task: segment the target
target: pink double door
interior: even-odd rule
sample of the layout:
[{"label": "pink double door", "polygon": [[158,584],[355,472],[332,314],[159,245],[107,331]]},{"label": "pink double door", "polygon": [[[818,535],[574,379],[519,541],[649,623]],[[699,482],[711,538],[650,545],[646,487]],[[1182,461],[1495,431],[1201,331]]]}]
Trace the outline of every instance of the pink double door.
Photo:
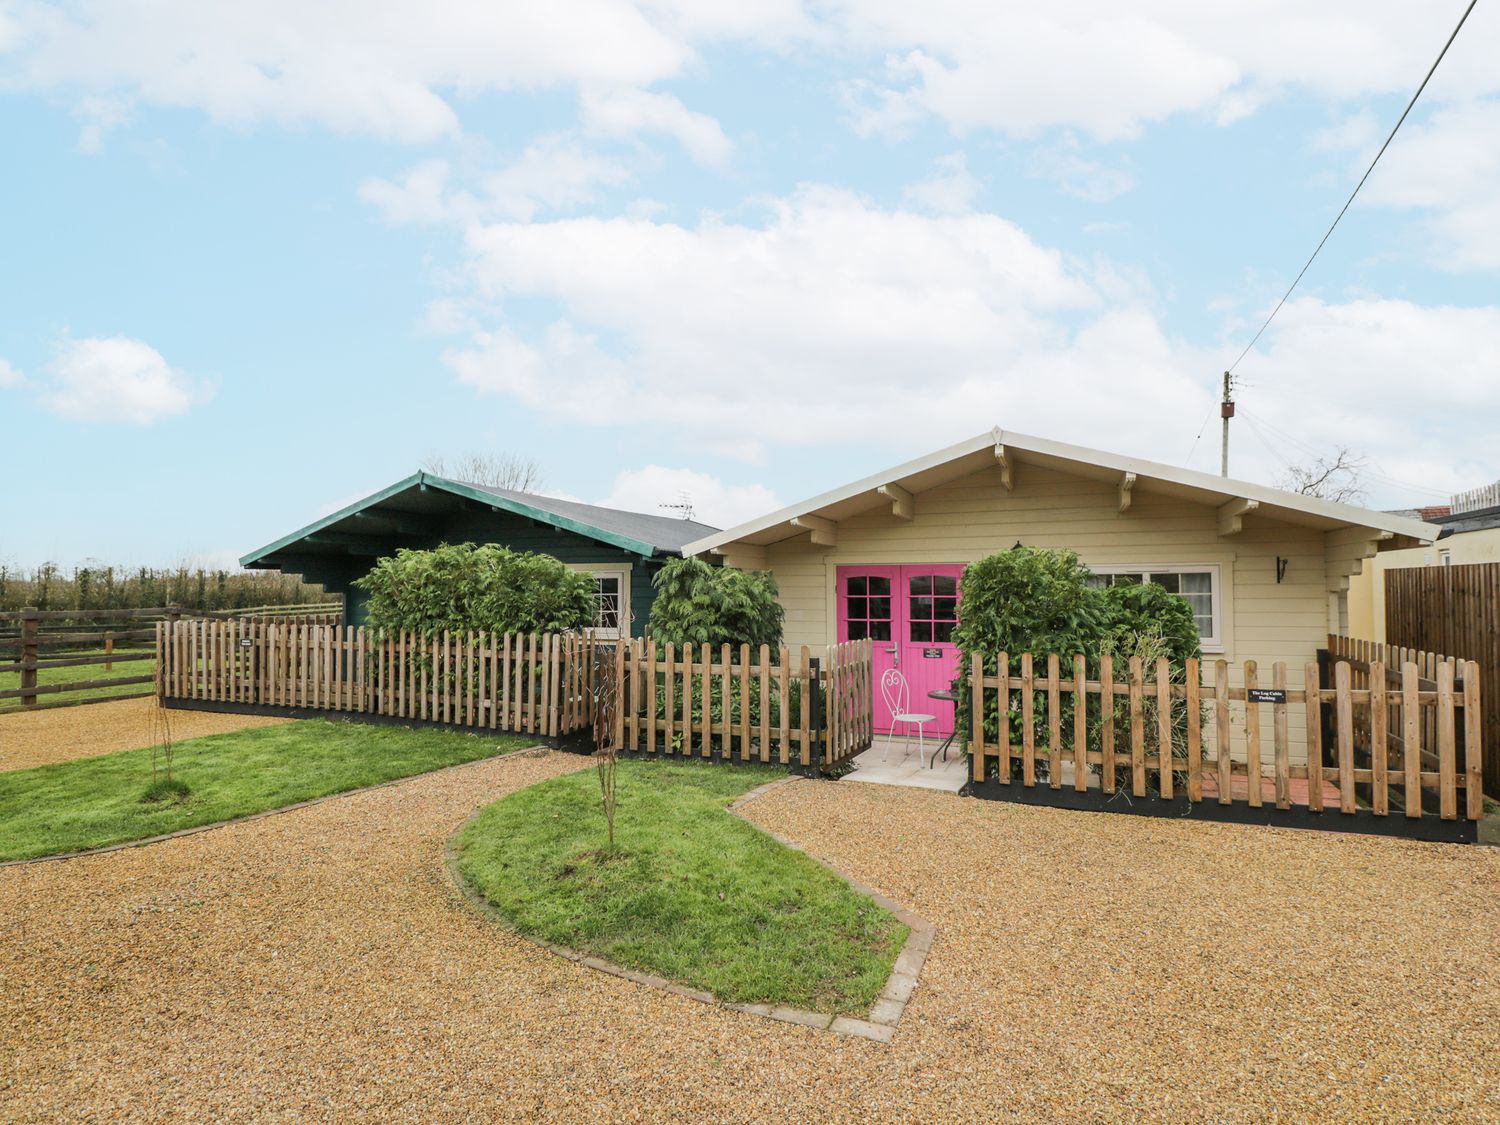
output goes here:
[{"label": "pink double door", "polygon": [[842,566],[837,569],[838,641],[869,639],[873,642],[875,729],[882,734],[892,732],[891,716],[880,689],[881,676],[888,668],[898,668],[906,678],[909,692],[908,710],[936,715],[936,722],[926,726],[927,734],[945,736],[954,730],[955,704],[929,697],[929,691],[949,689],[959,670],[959,654],[951,639],[958,619],[958,583],[964,566],[955,564],[922,564],[902,566]]}]

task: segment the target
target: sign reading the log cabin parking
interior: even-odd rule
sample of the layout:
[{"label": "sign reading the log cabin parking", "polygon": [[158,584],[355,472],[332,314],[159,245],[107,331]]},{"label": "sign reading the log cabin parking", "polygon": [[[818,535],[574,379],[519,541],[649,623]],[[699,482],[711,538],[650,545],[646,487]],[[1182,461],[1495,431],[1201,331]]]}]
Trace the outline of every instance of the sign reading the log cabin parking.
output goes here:
[{"label": "sign reading the log cabin parking", "polygon": [[1247,692],[1247,702],[1257,703],[1285,704],[1287,700],[1286,689],[1249,688]]}]

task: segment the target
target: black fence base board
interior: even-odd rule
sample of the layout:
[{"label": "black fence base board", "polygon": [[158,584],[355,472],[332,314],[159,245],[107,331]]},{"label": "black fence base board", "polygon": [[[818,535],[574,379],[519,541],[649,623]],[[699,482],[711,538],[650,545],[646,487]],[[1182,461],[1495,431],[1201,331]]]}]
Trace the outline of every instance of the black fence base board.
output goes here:
[{"label": "black fence base board", "polygon": [[1055,789],[1041,785],[1029,788],[1019,783],[1005,784],[993,779],[968,783],[959,791],[961,795],[1030,806],[1153,817],[1386,836],[1435,842],[1476,843],[1477,823],[1466,820],[1442,820],[1432,815],[1413,820],[1398,813],[1379,818],[1363,807],[1351,815],[1334,809],[1316,813],[1301,805],[1283,810],[1271,805],[1253,807],[1242,801],[1223,806],[1216,801],[1192,803],[1183,795],[1167,800],[1156,796],[1136,797],[1122,790],[1110,795],[1094,788],[1080,792],[1070,788]]},{"label": "black fence base board", "polygon": [[775,761],[766,762],[757,757],[744,758],[736,752],[726,756],[720,752],[714,752],[708,755],[698,754],[687,754],[677,751],[672,752],[623,749],[617,750],[617,756],[622,759],[637,760],[656,760],[680,762],[706,762],[725,765],[743,765],[787,769],[791,775],[814,777],[819,775],[817,766],[804,767],[800,762],[786,763]]},{"label": "black fence base board", "polygon": [[444,730],[483,735],[516,735],[535,738],[537,744],[556,749],[571,749],[570,743],[576,736],[548,736],[499,728],[490,728],[372,713],[247,703],[219,700],[167,698],[161,701],[167,709],[236,714],[306,720],[350,721],[373,726],[388,726],[419,730]]}]

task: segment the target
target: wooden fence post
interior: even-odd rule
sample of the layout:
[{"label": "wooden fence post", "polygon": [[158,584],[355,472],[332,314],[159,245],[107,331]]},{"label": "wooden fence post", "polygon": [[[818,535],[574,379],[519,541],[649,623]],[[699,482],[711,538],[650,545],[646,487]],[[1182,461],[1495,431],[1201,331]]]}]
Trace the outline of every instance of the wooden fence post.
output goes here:
[{"label": "wooden fence post", "polygon": [[34,666],[38,659],[38,637],[40,617],[39,612],[35,607],[26,607],[21,613],[21,663],[30,667],[23,667],[21,673],[20,688],[24,693],[30,688],[31,694],[22,694],[21,701],[23,707],[35,706],[37,699],[35,689],[37,685],[37,671]]}]

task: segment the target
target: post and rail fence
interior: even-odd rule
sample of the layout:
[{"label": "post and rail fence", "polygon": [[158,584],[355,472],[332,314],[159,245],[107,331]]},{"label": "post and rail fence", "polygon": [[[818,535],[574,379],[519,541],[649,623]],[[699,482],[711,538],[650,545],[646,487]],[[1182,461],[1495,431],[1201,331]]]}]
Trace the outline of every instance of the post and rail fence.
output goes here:
[{"label": "post and rail fence", "polygon": [[[1406,820],[1477,821],[1483,816],[1483,740],[1479,665],[1403,650],[1388,654],[1349,638],[1329,637],[1329,649],[1295,673],[1275,662],[1267,680],[1254,660],[1243,662],[1239,685],[1231,686],[1228,662],[1190,660],[1176,672],[1164,658],[1148,669],[1135,657],[1116,667],[1110,657],[999,655],[990,662],[972,655],[968,678],[972,790],[988,795],[1046,803],[1049,790],[1058,803],[1101,808],[1137,801],[1324,812],[1388,818],[1395,803]],[[1294,763],[1293,712],[1302,726]]]},{"label": "post and rail fence", "polygon": [[[26,609],[0,613],[0,676],[19,673],[18,686],[9,687],[0,681],[0,701],[17,700],[22,708],[113,701],[154,694],[155,668],[145,662],[156,660],[156,623],[175,623],[189,612],[176,605],[127,609]],[[342,603],[330,602],[297,606],[267,606],[198,615],[210,619],[298,620],[337,626],[342,620]],[[107,673],[102,677],[58,680],[53,673],[72,668],[86,668]],[[131,666],[127,675],[110,675],[117,663]]]},{"label": "post and rail fence", "polygon": [[[155,639],[157,622],[175,618],[179,612],[174,606],[121,610],[42,610],[30,608],[0,614],[0,675],[19,673],[19,687],[0,687],[0,701],[17,700],[24,709],[51,703],[93,702],[150,695],[155,673],[141,671],[143,661],[155,659],[155,650],[144,643]],[[137,665],[130,675],[60,681],[42,682],[39,673],[71,668],[99,669],[111,674],[116,663]],[[57,696],[96,693],[81,699],[57,700]],[[139,688],[137,692],[115,690]]]}]

